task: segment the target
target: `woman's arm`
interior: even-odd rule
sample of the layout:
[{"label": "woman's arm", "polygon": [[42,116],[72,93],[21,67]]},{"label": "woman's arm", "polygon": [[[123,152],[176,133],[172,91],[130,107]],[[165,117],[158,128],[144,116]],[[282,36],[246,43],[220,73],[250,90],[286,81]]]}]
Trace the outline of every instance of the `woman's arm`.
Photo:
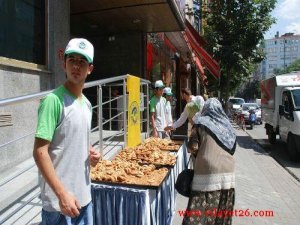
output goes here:
[{"label": "woman's arm", "polygon": [[188,117],[187,108],[185,107],[183,112],[181,114],[179,119],[173,123],[172,128],[175,129],[176,129],[184,124]]},{"label": "woman's arm", "polygon": [[198,153],[199,147],[201,142],[199,133],[198,132],[198,128],[195,126],[194,125],[191,131],[191,134],[189,138],[188,144],[187,148],[188,146],[188,152],[190,152],[192,154],[196,157],[197,153]]}]

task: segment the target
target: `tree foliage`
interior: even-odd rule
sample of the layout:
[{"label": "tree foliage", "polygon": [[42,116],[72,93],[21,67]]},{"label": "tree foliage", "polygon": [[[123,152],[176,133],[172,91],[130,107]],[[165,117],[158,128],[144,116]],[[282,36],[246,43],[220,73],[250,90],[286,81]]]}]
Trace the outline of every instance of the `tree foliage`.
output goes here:
[{"label": "tree foliage", "polygon": [[274,73],[277,75],[289,73],[293,71],[300,71],[300,59],[298,59],[295,61],[287,67],[284,69],[274,69]]},{"label": "tree foliage", "polygon": [[245,99],[246,102],[253,102],[256,100],[254,99],[260,98],[261,94],[260,85],[260,81],[258,80],[254,80],[246,82],[242,89],[240,89],[237,93],[237,95]]},{"label": "tree foliage", "polygon": [[206,20],[206,26],[204,35],[209,44],[209,51],[219,60],[221,69],[221,78],[219,87],[223,98],[228,99],[229,95],[233,93],[237,88],[254,70],[254,64],[255,64],[263,60],[263,53],[259,50],[258,45],[263,39],[263,35],[270,27],[274,21],[270,14],[275,6],[276,0],[214,0],[208,5],[209,10],[204,16]]}]

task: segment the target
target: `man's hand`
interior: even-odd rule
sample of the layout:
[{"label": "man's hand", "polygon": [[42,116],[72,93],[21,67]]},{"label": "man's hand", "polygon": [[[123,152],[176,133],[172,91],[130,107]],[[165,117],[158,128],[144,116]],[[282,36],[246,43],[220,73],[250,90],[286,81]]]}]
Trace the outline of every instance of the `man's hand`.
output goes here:
[{"label": "man's hand", "polygon": [[92,147],[91,146],[89,152],[90,162],[91,166],[96,166],[99,161],[101,157],[101,154]]},{"label": "man's hand", "polygon": [[159,137],[158,134],[157,130],[154,128],[152,132],[152,136],[155,137]]},{"label": "man's hand", "polygon": [[175,130],[172,126],[168,126],[164,128],[164,131],[169,132],[167,131]]},{"label": "man's hand", "polygon": [[62,214],[66,216],[75,217],[79,216],[81,207],[79,203],[75,197],[71,194],[65,191],[59,196],[59,204],[61,211]]}]

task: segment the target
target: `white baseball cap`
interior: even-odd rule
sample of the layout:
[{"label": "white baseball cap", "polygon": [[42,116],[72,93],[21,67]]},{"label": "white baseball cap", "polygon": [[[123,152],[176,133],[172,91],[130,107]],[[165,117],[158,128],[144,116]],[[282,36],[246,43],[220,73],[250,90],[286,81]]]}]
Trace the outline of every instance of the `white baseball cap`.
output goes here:
[{"label": "white baseball cap", "polygon": [[67,55],[73,53],[81,54],[82,55],[87,59],[88,63],[92,63],[93,62],[94,52],[94,48],[92,44],[87,40],[82,38],[73,38],[75,39],[71,39],[66,47],[65,51],[65,55]]},{"label": "white baseball cap", "polygon": [[164,90],[164,94],[166,94],[168,96],[172,96],[173,95],[172,91],[170,87],[165,87]]},{"label": "white baseball cap", "polygon": [[162,81],[161,80],[157,80],[155,83],[155,88],[164,88],[165,87]]}]

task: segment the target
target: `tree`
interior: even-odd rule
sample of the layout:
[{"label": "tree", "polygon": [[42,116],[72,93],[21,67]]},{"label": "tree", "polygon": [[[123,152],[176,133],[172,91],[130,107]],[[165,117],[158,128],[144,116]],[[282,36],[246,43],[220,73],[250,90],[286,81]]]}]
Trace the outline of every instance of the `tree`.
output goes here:
[{"label": "tree", "polygon": [[263,35],[270,27],[274,21],[270,14],[275,6],[276,0],[213,0],[209,5],[209,11],[204,15],[207,23],[204,35],[209,44],[210,51],[220,62],[221,71],[220,90],[223,97],[227,100],[229,96],[239,85],[246,78],[253,72],[253,65],[263,60],[263,53],[259,50],[258,45],[263,39]]},{"label": "tree", "polygon": [[293,71],[300,71],[300,59],[298,59],[295,61],[287,67],[284,69],[274,69],[274,73],[277,75],[289,73]]},{"label": "tree", "polygon": [[252,81],[248,81],[244,86],[243,89],[242,89],[237,92],[237,95],[245,99],[246,102],[250,102],[256,100],[254,99],[260,98],[261,94],[260,85],[260,81],[258,80],[250,80]]}]

